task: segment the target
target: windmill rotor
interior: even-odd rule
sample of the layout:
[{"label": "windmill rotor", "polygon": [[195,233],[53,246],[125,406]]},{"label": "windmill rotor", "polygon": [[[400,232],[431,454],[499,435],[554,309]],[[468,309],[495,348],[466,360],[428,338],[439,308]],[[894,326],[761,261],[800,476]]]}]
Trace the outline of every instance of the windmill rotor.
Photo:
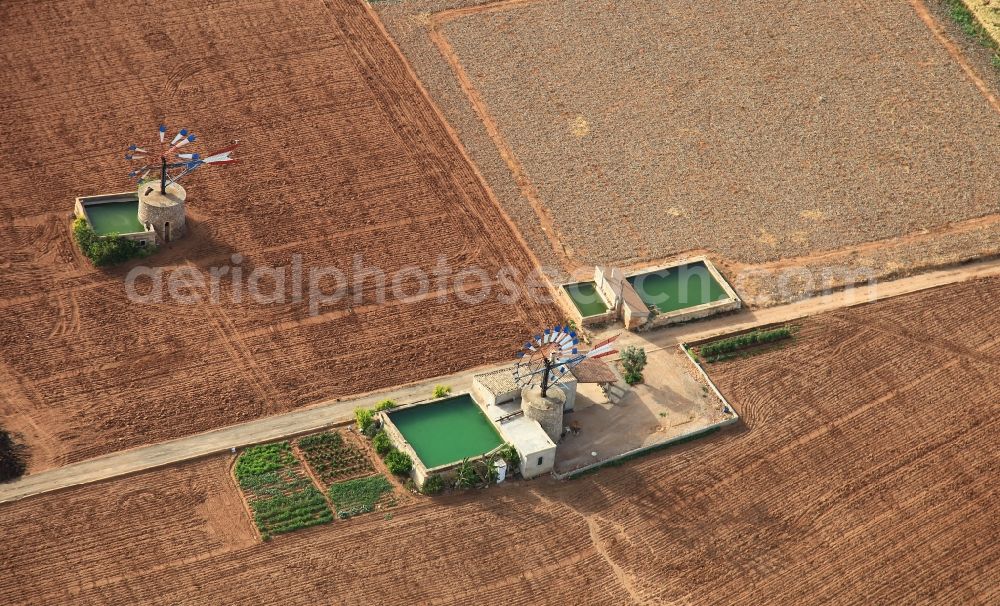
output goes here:
[{"label": "windmill rotor", "polygon": [[165,195],[167,185],[174,183],[201,166],[212,164],[229,164],[238,162],[230,156],[239,143],[237,141],[204,157],[198,153],[180,152],[184,147],[197,141],[197,135],[183,128],[168,140],[167,127],[161,123],[158,130],[158,140],[141,146],[136,144],[129,145],[125,154],[125,160],[141,163],[140,165],[129,173],[129,177],[141,182],[146,179],[159,168],[160,174],[160,192]]},{"label": "windmill rotor", "polygon": [[513,371],[515,381],[519,388],[541,386],[541,396],[546,397],[547,389],[562,380],[573,367],[585,360],[603,357],[615,353],[614,344],[617,335],[599,343],[584,354],[578,350],[579,340],[575,331],[570,330],[568,326],[555,325],[552,329],[548,328],[525,343],[517,355],[519,359]]}]

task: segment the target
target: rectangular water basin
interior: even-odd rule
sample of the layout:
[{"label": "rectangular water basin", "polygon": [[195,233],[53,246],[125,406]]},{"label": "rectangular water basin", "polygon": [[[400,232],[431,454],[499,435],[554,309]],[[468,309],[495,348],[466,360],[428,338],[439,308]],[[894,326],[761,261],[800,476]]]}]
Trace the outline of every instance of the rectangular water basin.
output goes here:
[{"label": "rectangular water basin", "polygon": [[626,279],[647,306],[655,306],[660,313],[668,313],[705,304],[726,300],[730,296],[702,260],[686,264],[657,270],[652,272],[635,275]]},{"label": "rectangular water basin", "polygon": [[561,286],[583,318],[594,316],[603,315],[608,311],[608,306],[598,292],[595,281],[588,281],[572,284],[568,284]]},{"label": "rectangular water basin", "polygon": [[84,206],[86,217],[92,228],[97,235],[126,234],[146,231],[144,227],[138,220],[138,199],[134,200],[124,200],[90,204]]},{"label": "rectangular water basin", "polygon": [[473,458],[492,451],[504,442],[497,430],[469,394],[452,397],[388,412],[388,418],[428,470],[458,462],[465,458]]}]

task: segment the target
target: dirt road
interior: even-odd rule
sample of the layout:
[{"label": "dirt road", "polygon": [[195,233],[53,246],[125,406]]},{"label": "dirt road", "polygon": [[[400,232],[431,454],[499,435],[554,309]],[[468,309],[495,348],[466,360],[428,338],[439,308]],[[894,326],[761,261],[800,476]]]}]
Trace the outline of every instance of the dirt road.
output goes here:
[{"label": "dirt road", "polygon": [[1000,277],[922,292],[803,319],[797,339],[777,351],[712,365],[712,376],[744,418],[740,427],[567,482],[544,478],[433,498],[416,497],[386,512],[341,520],[256,543],[223,455],[0,506],[0,525],[7,533],[0,559],[0,603],[9,604],[359,604],[596,605],[665,604],[996,604],[1000,598],[997,468],[1000,433],[1000,318],[994,312]]},{"label": "dirt road", "polygon": [[[99,481],[225,451],[250,444],[264,442],[316,430],[350,419],[357,406],[371,406],[380,399],[391,398],[399,402],[411,402],[427,398],[435,384],[447,384],[457,393],[471,389],[473,375],[487,369],[480,368],[460,373],[439,377],[391,391],[380,392],[352,400],[325,402],[309,408],[158,444],[117,453],[30,475],[16,482],[0,485],[0,503],[16,500],[77,485]],[[868,288],[840,292],[795,303],[754,312],[747,311],[710,320],[677,326],[646,334],[625,333],[621,338],[621,344],[638,344],[648,349],[659,348],[771,323],[791,321],[820,313],[954,283],[1000,275],[1000,259],[916,276]]]}]

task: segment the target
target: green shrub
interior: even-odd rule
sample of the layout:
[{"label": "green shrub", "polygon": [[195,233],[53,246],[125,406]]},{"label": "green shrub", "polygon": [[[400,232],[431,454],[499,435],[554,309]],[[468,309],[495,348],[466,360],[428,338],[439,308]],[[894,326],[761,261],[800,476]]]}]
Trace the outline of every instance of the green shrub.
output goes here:
[{"label": "green shrub", "polygon": [[498,457],[494,456],[482,459],[475,465],[475,469],[480,481],[480,485],[485,486],[492,485],[497,480],[499,473],[494,464]]},{"label": "green shrub", "polygon": [[26,451],[24,446],[16,443],[6,430],[0,430],[0,482],[12,480],[22,476],[26,470]]},{"label": "green shrub", "polygon": [[421,493],[427,495],[435,495],[441,493],[445,486],[444,478],[439,474],[430,474],[425,480],[421,489]]},{"label": "green shrub", "polygon": [[390,399],[380,401],[374,408],[374,411],[377,412],[391,409],[396,407],[396,403]]},{"label": "green shrub", "polygon": [[455,475],[454,486],[459,489],[466,489],[475,487],[477,485],[479,478],[474,465],[466,458],[455,468]]},{"label": "green shrub", "polygon": [[451,392],[451,387],[444,385],[435,385],[433,392],[433,398],[437,399],[442,398],[448,396]]},{"label": "green shrub", "polygon": [[410,472],[412,468],[412,459],[406,453],[393,449],[385,456],[384,461],[389,471],[394,474],[399,475],[404,475]]},{"label": "green shrub", "polygon": [[153,247],[141,247],[138,242],[126,239],[115,234],[102,237],[98,236],[84,219],[78,217],[73,224],[73,236],[81,250],[95,266],[103,266],[114,265],[135,258],[146,257],[154,251]]},{"label": "green shrub", "polygon": [[714,362],[731,357],[734,352],[751,347],[790,338],[793,334],[791,328],[787,326],[767,331],[757,330],[712,342],[700,347],[698,352],[709,361]]},{"label": "green shrub", "polygon": [[394,448],[388,436],[385,431],[380,431],[373,437],[372,442],[373,446],[379,456],[384,457]]},{"label": "green shrub", "polygon": [[514,446],[510,443],[506,443],[497,450],[496,454],[506,462],[508,466],[508,473],[510,473],[520,465],[520,455]]},{"label": "green shrub", "polygon": [[374,413],[372,410],[364,408],[356,408],[354,412],[357,425],[360,430],[367,435],[367,434],[371,429],[374,423]]},{"label": "green shrub", "polygon": [[624,379],[630,385],[637,384],[643,380],[642,372],[647,363],[647,357],[644,348],[629,345],[623,348],[620,355],[620,361],[624,371]]}]

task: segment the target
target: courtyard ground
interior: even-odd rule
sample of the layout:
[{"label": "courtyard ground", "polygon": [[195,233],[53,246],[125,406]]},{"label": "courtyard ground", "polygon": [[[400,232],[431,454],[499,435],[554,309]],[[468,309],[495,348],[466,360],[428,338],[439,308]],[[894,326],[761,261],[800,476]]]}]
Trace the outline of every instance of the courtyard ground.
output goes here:
[{"label": "courtyard ground", "polygon": [[992,604],[1000,600],[997,486],[1000,385],[1000,317],[994,311],[1000,279],[992,278],[948,286],[809,318],[789,347],[712,366],[711,375],[742,416],[745,425],[572,481],[536,480],[402,505],[389,518],[370,515],[307,529],[257,544],[228,472],[228,457],[207,459],[0,506],[0,522],[9,532],[0,566],[0,602],[13,603],[315,604],[426,603],[527,604],[562,601],[584,604],[875,602]]},{"label": "courtyard ground", "polygon": [[597,384],[579,385],[574,412],[564,414],[564,426],[576,421],[582,429],[579,433],[564,436],[556,451],[555,472],[562,474],[615,458],[640,448],[657,446],[735,419],[735,415],[723,412],[723,404],[687,357],[676,347],[647,349],[647,362],[642,383],[630,387],[621,379],[605,393]]}]

